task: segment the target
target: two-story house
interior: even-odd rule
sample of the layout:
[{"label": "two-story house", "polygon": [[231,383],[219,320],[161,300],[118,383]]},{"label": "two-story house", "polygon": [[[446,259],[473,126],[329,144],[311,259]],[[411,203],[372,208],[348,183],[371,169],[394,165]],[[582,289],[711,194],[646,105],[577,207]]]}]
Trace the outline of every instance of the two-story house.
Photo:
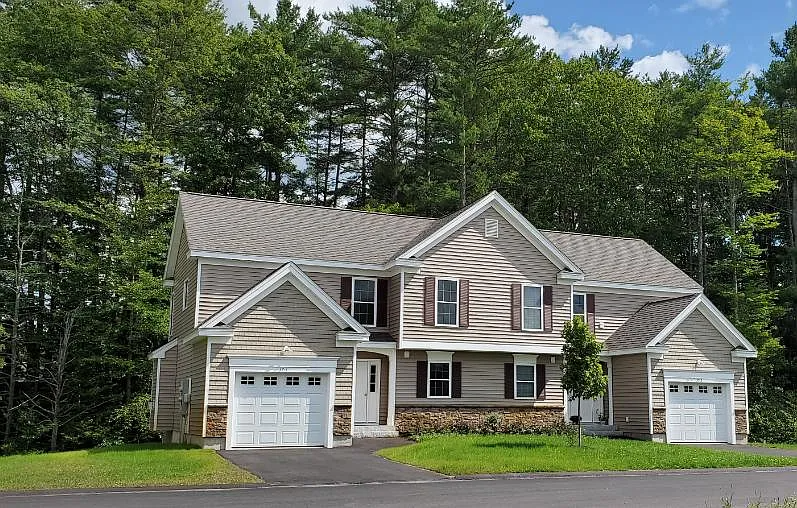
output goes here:
[{"label": "two-story house", "polygon": [[583,421],[604,422],[630,437],[678,442],[744,442],[748,432],[746,361],[757,351],[705,297],[700,286],[642,240],[538,230],[495,191],[446,219],[433,219],[185,193],[180,194],[165,276],[172,289],[170,341],[153,353],[153,425],[168,441],[186,441],[212,447],[333,446],[350,442],[352,436],[375,436],[479,424],[488,413],[501,413],[506,426],[540,427],[568,420],[575,410],[561,386],[562,327],[574,316],[581,315],[602,341],[610,388],[605,398],[582,402]]}]

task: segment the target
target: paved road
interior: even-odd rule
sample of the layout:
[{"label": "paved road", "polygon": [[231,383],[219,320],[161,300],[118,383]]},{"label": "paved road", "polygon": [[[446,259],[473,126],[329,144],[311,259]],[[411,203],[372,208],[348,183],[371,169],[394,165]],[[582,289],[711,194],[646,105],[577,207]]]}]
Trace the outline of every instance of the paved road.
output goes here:
[{"label": "paved road", "polygon": [[440,508],[560,506],[565,507],[640,506],[663,507],[720,507],[723,497],[732,498],[734,506],[746,506],[748,502],[781,498],[797,493],[797,468],[771,470],[726,470],[679,472],[653,472],[582,475],[534,475],[517,479],[430,480],[352,485],[302,486],[260,486],[236,488],[149,490],[91,493],[0,495],[0,507],[141,507],[154,508],[211,506],[215,508],[250,506],[293,506],[434,507]]}]

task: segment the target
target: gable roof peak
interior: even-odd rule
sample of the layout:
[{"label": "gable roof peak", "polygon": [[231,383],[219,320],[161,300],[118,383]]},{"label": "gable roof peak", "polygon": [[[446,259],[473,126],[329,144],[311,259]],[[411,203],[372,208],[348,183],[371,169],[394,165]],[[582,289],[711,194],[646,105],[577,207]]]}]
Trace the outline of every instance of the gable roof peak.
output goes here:
[{"label": "gable roof peak", "polygon": [[558,268],[566,272],[582,274],[581,269],[549,240],[545,235],[536,228],[513,206],[495,189],[470,205],[441,220],[434,226],[420,235],[407,247],[403,248],[396,258],[401,259],[417,258],[447,238],[460,228],[478,216],[489,208],[493,208]]}]

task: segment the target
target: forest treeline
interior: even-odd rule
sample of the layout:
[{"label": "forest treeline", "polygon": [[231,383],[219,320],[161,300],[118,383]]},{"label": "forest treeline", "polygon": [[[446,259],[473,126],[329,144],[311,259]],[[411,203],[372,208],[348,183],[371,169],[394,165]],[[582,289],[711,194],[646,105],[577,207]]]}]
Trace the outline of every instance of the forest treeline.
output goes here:
[{"label": "forest treeline", "polygon": [[0,280],[0,442],[3,451],[69,448],[143,438],[151,371],[145,354],[167,340],[169,292],[161,282],[177,189],[219,194],[435,216],[445,215],[497,188],[537,227],[643,238],[705,286],[708,295],[761,351],[750,365],[751,424],[755,438],[797,441],[797,175],[794,156],[797,129],[797,27],[787,28],[783,42],[771,41],[772,62],[760,76],[728,83],[721,78],[724,55],[718,47],[695,48],[685,75],[633,76],[632,63],[613,47],[566,61],[520,34],[520,19],[497,0],[459,0],[441,7],[432,0],[377,0],[369,5],[319,16],[282,0],[270,17],[251,10],[251,25],[228,26],[220,3],[206,0],[0,0]]}]

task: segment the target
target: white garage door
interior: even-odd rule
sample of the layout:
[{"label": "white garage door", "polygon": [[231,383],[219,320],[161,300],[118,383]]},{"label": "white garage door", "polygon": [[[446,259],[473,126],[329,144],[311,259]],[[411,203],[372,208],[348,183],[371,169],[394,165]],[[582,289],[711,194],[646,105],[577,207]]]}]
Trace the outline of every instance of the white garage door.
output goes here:
[{"label": "white garage door", "polygon": [[235,380],[232,429],[232,447],[309,446],[325,445],[326,439],[328,376],[324,374],[280,373],[238,373]]},{"label": "white garage door", "polygon": [[728,400],[727,385],[717,384],[689,383],[682,383],[670,382],[668,386],[669,396],[666,427],[669,442],[727,442],[729,438],[728,427]]}]

